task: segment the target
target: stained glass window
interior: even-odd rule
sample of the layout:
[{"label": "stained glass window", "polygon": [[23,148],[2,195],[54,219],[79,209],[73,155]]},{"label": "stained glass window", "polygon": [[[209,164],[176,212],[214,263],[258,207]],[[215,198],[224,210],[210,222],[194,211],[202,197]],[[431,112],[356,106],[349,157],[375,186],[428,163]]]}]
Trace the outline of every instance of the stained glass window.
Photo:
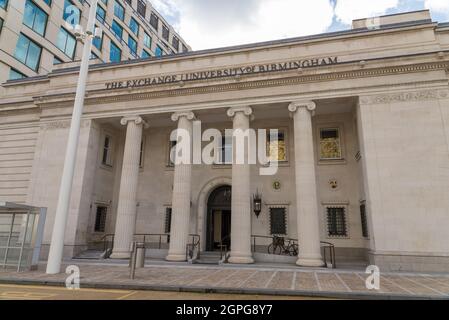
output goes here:
[{"label": "stained glass window", "polygon": [[341,159],[342,157],[340,138],[340,134],[339,129],[335,128],[329,129],[320,129],[320,159],[324,160]]},{"label": "stained glass window", "polygon": [[280,162],[287,161],[287,152],[286,137],[285,130],[280,129],[278,130],[267,130],[267,157],[270,162]]}]

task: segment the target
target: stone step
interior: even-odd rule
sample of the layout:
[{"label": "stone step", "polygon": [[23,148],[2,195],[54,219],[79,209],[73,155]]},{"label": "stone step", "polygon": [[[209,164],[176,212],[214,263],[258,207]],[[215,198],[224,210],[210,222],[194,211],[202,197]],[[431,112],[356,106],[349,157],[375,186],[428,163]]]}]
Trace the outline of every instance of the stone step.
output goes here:
[{"label": "stone step", "polygon": [[75,257],[75,259],[92,260],[100,260],[104,259],[105,252],[100,250],[87,250],[83,252],[82,252]]}]

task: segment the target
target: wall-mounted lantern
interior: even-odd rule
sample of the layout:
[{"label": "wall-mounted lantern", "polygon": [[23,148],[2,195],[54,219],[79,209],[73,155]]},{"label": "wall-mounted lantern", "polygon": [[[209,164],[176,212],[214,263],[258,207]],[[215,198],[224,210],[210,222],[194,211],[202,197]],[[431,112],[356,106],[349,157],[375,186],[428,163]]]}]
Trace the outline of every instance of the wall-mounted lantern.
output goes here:
[{"label": "wall-mounted lantern", "polygon": [[254,212],[257,218],[258,218],[262,210],[262,197],[260,193],[259,195],[258,189],[255,195],[253,195],[253,206]]}]

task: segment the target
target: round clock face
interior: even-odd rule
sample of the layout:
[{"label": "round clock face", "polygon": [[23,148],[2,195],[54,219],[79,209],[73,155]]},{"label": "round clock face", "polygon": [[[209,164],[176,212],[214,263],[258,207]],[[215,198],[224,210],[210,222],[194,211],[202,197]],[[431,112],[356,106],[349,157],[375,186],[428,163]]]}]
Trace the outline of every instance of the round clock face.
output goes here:
[{"label": "round clock face", "polygon": [[275,181],[274,183],[273,181],[273,188],[276,190],[280,190],[281,188],[281,183],[279,181]]}]

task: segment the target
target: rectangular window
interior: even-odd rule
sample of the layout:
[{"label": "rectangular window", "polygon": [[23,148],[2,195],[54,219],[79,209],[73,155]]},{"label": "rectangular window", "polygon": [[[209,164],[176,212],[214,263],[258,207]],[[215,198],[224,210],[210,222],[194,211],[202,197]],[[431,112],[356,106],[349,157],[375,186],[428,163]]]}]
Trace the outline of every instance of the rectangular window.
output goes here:
[{"label": "rectangular window", "polygon": [[62,63],[63,61],[57,57],[55,56],[54,55],[53,65],[57,65]]},{"label": "rectangular window", "polygon": [[152,40],[151,36],[149,36],[145,31],[143,43],[145,47],[148,47],[146,48],[151,49]]},{"label": "rectangular window", "polygon": [[270,208],[270,233],[273,235],[287,235],[287,229],[286,220],[287,222],[286,208]]},{"label": "rectangular window", "polygon": [[179,51],[179,40],[175,35],[172,40],[172,44],[176,51]]},{"label": "rectangular window", "polygon": [[148,58],[152,56],[145,50],[142,50],[141,58]]},{"label": "rectangular window", "polygon": [[182,51],[183,53],[188,52],[188,48],[183,44],[182,45]]},{"label": "rectangular window", "polygon": [[163,55],[163,51],[161,47],[160,46],[156,46],[155,53],[156,57],[159,57]]},{"label": "rectangular window", "polygon": [[129,27],[132,32],[136,35],[140,34],[139,33],[139,25],[137,21],[133,18],[130,19]]},{"label": "rectangular window", "polygon": [[0,0],[0,8],[2,8],[6,10],[6,9],[8,5],[8,0]]},{"label": "rectangular window", "polygon": [[75,6],[70,0],[64,0],[64,5],[63,20],[73,26],[81,24],[80,23],[80,18],[81,14],[80,9]]},{"label": "rectangular window", "polygon": [[111,137],[106,135],[104,139],[103,150],[102,160],[102,164],[108,166],[112,166],[112,139]]},{"label": "rectangular window", "polygon": [[175,164],[176,150],[177,141],[169,141],[169,147],[168,162],[168,166],[173,167]]},{"label": "rectangular window", "polygon": [[366,205],[363,201],[360,206],[361,223],[362,231],[362,236],[365,238],[369,238],[369,234],[368,227],[366,211]]},{"label": "rectangular window", "polygon": [[100,6],[98,4],[96,16],[98,20],[100,20],[103,24],[105,21],[106,17],[106,13],[105,9],[104,9]]},{"label": "rectangular window", "polygon": [[233,137],[231,136],[224,136],[222,137],[221,146],[221,150],[219,150],[220,154],[219,155],[219,164],[226,165],[232,164],[233,152]]},{"label": "rectangular window", "polygon": [[162,30],[162,35],[163,39],[166,39],[164,40],[169,41],[169,31],[168,26],[167,28],[164,24]]},{"label": "rectangular window", "polygon": [[59,32],[56,44],[57,47],[66,54],[66,55],[72,59],[74,58],[76,46],[76,38],[63,28],[61,28]]},{"label": "rectangular window", "polygon": [[278,129],[276,134],[276,130],[267,130],[267,157],[270,162],[283,162],[287,161],[287,152],[286,135],[285,130]]},{"label": "rectangular window", "polygon": [[164,231],[167,235],[168,234],[171,232],[171,228],[172,212],[172,208],[166,208],[165,222]]},{"label": "rectangular window", "polygon": [[26,78],[27,77],[23,74],[14,69],[10,68],[12,69],[10,69],[9,80],[17,80]]},{"label": "rectangular window", "polygon": [[328,237],[347,237],[346,211],[344,207],[327,207],[327,215]]},{"label": "rectangular window", "polygon": [[114,15],[118,18],[123,21],[124,19],[125,14],[125,10],[123,6],[118,3],[117,0],[115,1],[114,10]]},{"label": "rectangular window", "polygon": [[114,20],[112,23],[112,30],[115,35],[121,40],[123,36],[123,28],[119,23]]},{"label": "rectangular window", "polygon": [[27,0],[25,6],[25,11],[23,20],[23,24],[24,24],[33,30],[44,37],[45,33],[48,17],[46,13],[30,0]]},{"label": "rectangular window", "polygon": [[104,233],[106,229],[107,208],[108,207],[101,206],[97,206],[95,222],[94,231]]},{"label": "rectangular window", "polygon": [[144,19],[146,16],[146,3],[144,1],[140,0],[138,0],[137,3],[137,11]]},{"label": "rectangular window", "polygon": [[20,61],[26,65],[30,68],[36,71],[38,70],[41,56],[42,48],[23,34],[20,34],[17,44],[14,56]]},{"label": "rectangular window", "polygon": [[102,51],[103,38],[104,32],[103,34],[102,32],[101,37],[94,37],[92,43],[99,51]]},{"label": "rectangular window", "polygon": [[159,19],[157,15],[153,13],[152,13],[150,17],[150,25],[157,31],[158,31],[159,21]]},{"label": "rectangular window", "polygon": [[320,160],[337,160],[342,159],[341,143],[340,138],[340,133],[338,128],[324,128],[320,130]]},{"label": "rectangular window", "polygon": [[128,45],[130,49],[131,52],[135,54],[137,54],[137,44],[136,40],[135,40],[130,36],[128,36]]},{"label": "rectangular window", "polygon": [[111,41],[110,48],[110,61],[113,62],[120,62],[121,60],[121,52],[120,48]]}]

